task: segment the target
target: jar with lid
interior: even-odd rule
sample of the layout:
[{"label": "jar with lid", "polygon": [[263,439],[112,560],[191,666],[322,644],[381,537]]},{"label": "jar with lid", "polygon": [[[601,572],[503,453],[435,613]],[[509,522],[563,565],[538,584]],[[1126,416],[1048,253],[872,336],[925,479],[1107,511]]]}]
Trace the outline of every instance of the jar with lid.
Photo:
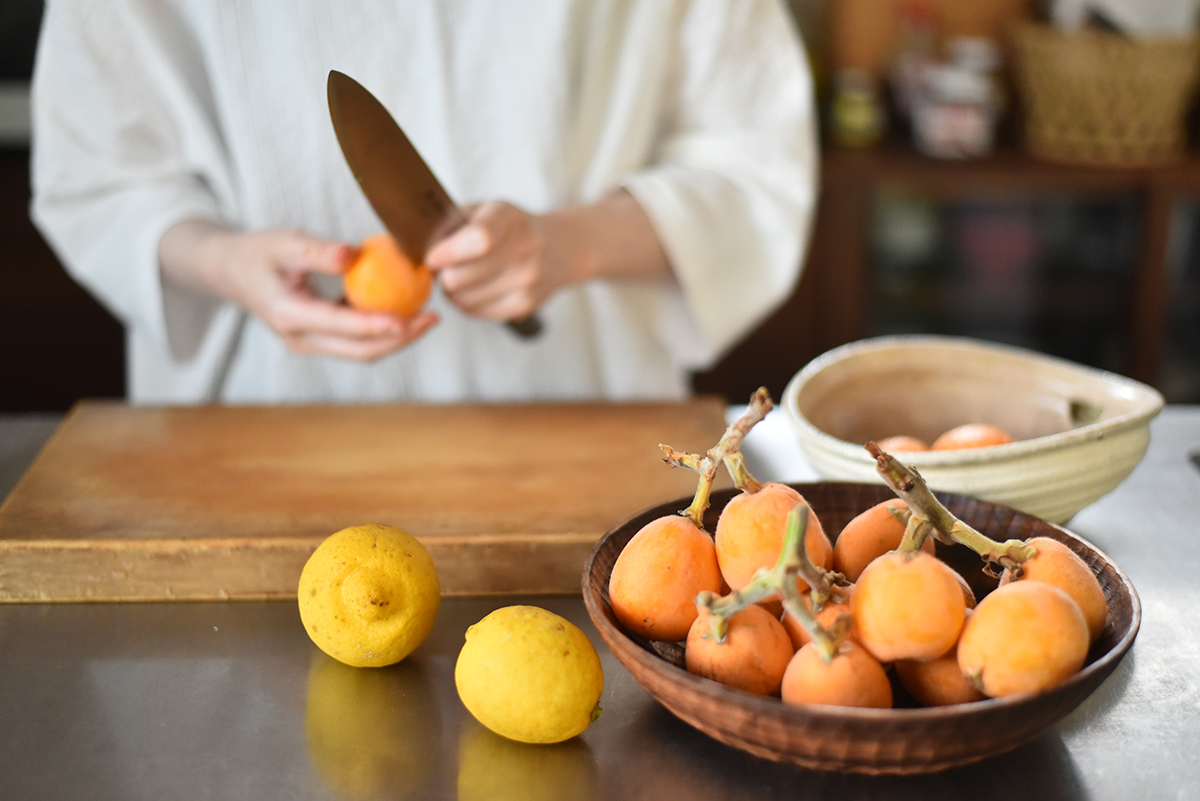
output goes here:
[{"label": "jar with lid", "polygon": [[877,143],[884,133],[886,122],[883,103],[876,82],[863,71],[855,69],[845,69],[839,71],[835,77],[831,114],[831,131],[834,141],[840,146],[852,148],[868,147]]},{"label": "jar with lid", "polygon": [[971,68],[954,64],[936,65],[928,70],[923,92],[914,110],[913,119],[914,144],[924,153],[937,158],[967,158],[984,156],[992,151],[997,112],[993,84],[988,75]]}]

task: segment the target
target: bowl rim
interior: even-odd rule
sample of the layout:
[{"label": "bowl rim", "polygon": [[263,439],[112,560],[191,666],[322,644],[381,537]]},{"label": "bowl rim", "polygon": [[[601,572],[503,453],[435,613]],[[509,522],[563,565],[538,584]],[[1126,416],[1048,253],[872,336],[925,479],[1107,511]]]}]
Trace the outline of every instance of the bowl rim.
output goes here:
[{"label": "bowl rim", "polygon": [[[1119,565],[1094,544],[1064,527],[1004,504],[957,493],[934,491],[943,504],[958,499],[982,503],[1036,520],[1057,530],[1058,534],[1076,540],[1093,552],[1111,568],[1130,599],[1130,622],[1128,628],[1109,649],[1064,681],[1042,691],[938,707],[897,707],[877,709],[815,704],[787,705],[777,698],[753,694],[692,674],[653,652],[619,625],[607,600],[589,589],[597,558],[609,541],[639,518],[666,513],[686,505],[691,499],[682,498],[648,507],[610,529],[596,542],[585,560],[582,573],[582,592],[587,613],[607,644],[614,635],[625,647],[618,652],[610,647],[620,662],[629,655],[661,680],[679,682],[706,698],[717,700],[735,699],[751,711],[772,715],[786,724],[824,720],[853,720],[893,725],[925,722],[948,717],[982,717],[1006,707],[1018,707],[1040,697],[1061,692],[1090,681],[1099,673],[1112,670],[1131,648],[1140,628],[1142,613],[1140,598],[1131,580]],[[881,485],[841,481],[788,482],[803,495],[817,485],[835,484],[850,487],[878,489]],[[714,501],[737,492],[733,487],[713,491]]]},{"label": "bowl rim", "polygon": [[785,386],[782,401],[786,414],[803,435],[820,443],[822,447],[863,462],[874,461],[861,445],[836,437],[813,424],[799,410],[799,394],[814,376],[831,365],[854,355],[898,348],[959,348],[976,352],[980,350],[1027,359],[1052,367],[1115,384],[1132,393],[1140,402],[1134,409],[1108,419],[1082,425],[1062,432],[1001,444],[961,450],[904,452],[904,461],[918,467],[960,466],[987,461],[1015,459],[1112,435],[1148,422],[1160,413],[1166,401],[1158,390],[1128,377],[1017,346],[965,337],[924,334],[904,334],[867,338],[848,343],[828,351],[809,362]]}]

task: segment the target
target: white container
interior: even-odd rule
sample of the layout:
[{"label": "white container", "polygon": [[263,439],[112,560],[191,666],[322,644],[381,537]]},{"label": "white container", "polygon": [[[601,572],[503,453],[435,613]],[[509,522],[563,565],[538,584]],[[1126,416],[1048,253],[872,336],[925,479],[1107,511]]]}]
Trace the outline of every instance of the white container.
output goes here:
[{"label": "white container", "polygon": [[997,109],[993,83],[988,75],[970,68],[954,65],[939,65],[927,70],[925,90],[913,111],[913,134],[915,146],[927,155],[939,158],[966,158],[987,156],[993,148]]},{"label": "white container", "polygon": [[1142,459],[1149,441],[1149,421],[1161,411],[1164,398],[1152,388],[1128,378],[1023,349],[962,338],[930,336],[896,336],[864,340],[837,348],[812,361],[791,380],[781,400],[810,464],[825,479],[875,483],[882,482],[863,443],[905,433],[931,442],[938,434],[965,422],[987,422],[1001,427],[1018,440],[1008,444],[954,451],[907,452],[893,455],[917,469],[932,489],[963,494],[1010,506],[1053,523],[1064,523],[1080,510],[1115,488]]}]

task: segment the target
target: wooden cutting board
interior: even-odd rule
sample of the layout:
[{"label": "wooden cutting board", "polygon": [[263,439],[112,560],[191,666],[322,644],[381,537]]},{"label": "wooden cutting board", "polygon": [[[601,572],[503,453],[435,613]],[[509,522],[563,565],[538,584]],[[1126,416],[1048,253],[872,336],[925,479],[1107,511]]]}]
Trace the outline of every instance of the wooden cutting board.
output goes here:
[{"label": "wooden cutting board", "polygon": [[350,525],[372,522],[396,525],[415,535],[431,550],[446,594],[579,593],[583,560],[602,533],[645,507],[695,492],[696,474],[664,464],[659,442],[687,452],[703,452],[715,444],[725,429],[723,405],[718,399],[702,398],[680,403],[477,405],[412,405],[154,408],[88,400],[73,409],[0,508],[0,601],[152,600],[294,597],[299,574],[309,554],[328,535]]}]

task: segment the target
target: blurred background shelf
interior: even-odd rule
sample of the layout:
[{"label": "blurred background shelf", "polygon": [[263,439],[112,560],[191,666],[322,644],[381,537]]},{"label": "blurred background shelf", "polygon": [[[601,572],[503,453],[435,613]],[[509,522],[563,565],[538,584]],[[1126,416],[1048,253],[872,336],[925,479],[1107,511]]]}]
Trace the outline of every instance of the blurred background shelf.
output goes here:
[{"label": "blurred background shelf", "polygon": [[777,391],[805,362],[834,346],[866,336],[917,331],[972,336],[1026,346],[1121,373],[1156,386],[1176,402],[1200,402],[1194,374],[1200,367],[1200,272],[1195,245],[1195,201],[1200,198],[1200,159],[1193,154],[1180,164],[1132,168],[1068,166],[1041,161],[1008,144],[985,159],[941,160],[924,157],[903,142],[889,141],[862,151],[827,148],[823,156],[822,195],[806,269],[798,290],[778,312],[715,370],[696,377],[699,387],[746,395],[755,379]]},{"label": "blurred background shelf", "polygon": [[[717,366],[694,377],[695,388],[741,402],[762,384],[779,397],[787,380],[809,360],[832,347],[866,336],[914,331],[968,335],[1019,344],[1119,372],[1158,387],[1174,402],[1200,402],[1200,261],[1194,251],[1195,203],[1200,196],[1200,158],[1163,168],[1079,168],[1043,163],[1012,148],[982,160],[940,161],[921,156],[899,142],[864,151],[826,150],[823,161],[822,194],[804,276],[791,298]],[[0,295],[0,411],[63,410],[80,397],[121,397],[125,391],[122,326],[69,278],[28,218],[28,149],[0,148],[0,233],[6,243],[4,291]]]},{"label": "blurred background shelf", "polygon": [[[1026,153],[1019,130],[1020,108],[1014,105],[1002,124],[994,151],[985,158],[945,160],[921,155],[898,127],[872,148],[846,149],[827,143],[823,151],[820,200],[804,273],[792,296],[716,366],[693,376],[694,389],[743,403],[761,385],[779,397],[788,380],[816,355],[857,338],[893,333],[926,332],[967,336],[1019,345],[1127,375],[1155,386],[1173,403],[1200,403],[1200,160],[1194,140],[1182,162],[1158,167],[1075,167],[1040,160]],[[0,120],[0,231],[6,246],[0,264],[0,412],[62,412],[80,398],[123,397],[126,380],[122,326],[67,275],[29,219],[29,138],[26,100],[42,0],[5,0],[0,11],[0,114],[26,119]],[[788,0],[798,19],[822,88],[827,94],[830,57],[870,62],[896,33],[876,11],[893,0],[855,0],[836,7],[863,11],[839,43],[830,43],[824,0]],[[1028,12],[1030,0],[991,0],[971,5],[937,0],[958,33],[977,33],[1004,17]],[[1194,110],[1188,128],[1195,141],[1200,118]]]}]

